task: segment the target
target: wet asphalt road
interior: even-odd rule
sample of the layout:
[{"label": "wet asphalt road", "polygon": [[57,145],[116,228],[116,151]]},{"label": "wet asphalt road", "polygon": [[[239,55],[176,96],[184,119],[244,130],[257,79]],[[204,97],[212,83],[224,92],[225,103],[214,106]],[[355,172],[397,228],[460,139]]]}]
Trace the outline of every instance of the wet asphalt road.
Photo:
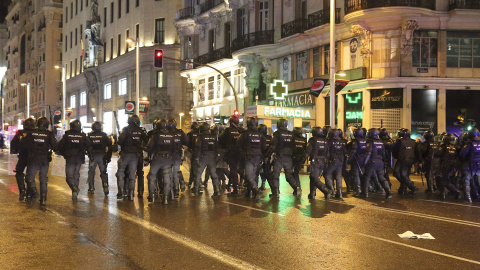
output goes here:
[{"label": "wet asphalt road", "polygon": [[[18,202],[18,192],[14,176],[9,174],[8,162],[16,161],[5,153],[0,159],[0,269],[235,269],[403,269],[480,269],[480,253],[476,251],[480,238],[480,203],[466,204],[451,198],[441,202],[436,195],[426,195],[419,177],[412,177],[421,191],[415,195],[395,196],[386,202],[383,195],[375,194],[367,200],[344,193],[344,201],[333,199],[325,203],[321,194],[312,202],[308,200],[308,176],[300,176],[304,193],[301,199],[296,199],[282,175],[280,199],[269,199],[269,188],[258,202],[240,196],[234,197],[225,195],[211,200],[212,188],[210,184],[202,196],[193,198],[188,190],[168,205],[147,203],[146,197],[130,202],[116,199],[115,161],[109,165],[110,195],[106,198],[101,191],[101,182],[97,175],[95,195],[87,195],[87,165],[82,166],[81,191],[77,202],[71,202],[71,193],[63,177],[50,175],[47,207]],[[418,233],[431,233],[436,240],[400,239],[398,234],[408,230]],[[399,183],[392,178],[395,191]]]}]

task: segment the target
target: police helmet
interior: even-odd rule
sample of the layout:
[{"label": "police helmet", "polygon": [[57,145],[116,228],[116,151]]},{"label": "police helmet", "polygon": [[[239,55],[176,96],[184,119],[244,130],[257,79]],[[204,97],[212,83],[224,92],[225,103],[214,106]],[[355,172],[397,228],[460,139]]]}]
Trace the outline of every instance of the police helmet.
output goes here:
[{"label": "police helmet", "polygon": [[362,128],[358,128],[354,130],[353,134],[355,138],[364,138],[365,136],[365,135]]},{"label": "police helmet", "polygon": [[257,127],[258,125],[258,120],[254,117],[249,117],[247,121],[247,127],[251,128],[252,127]]},{"label": "police helmet", "polygon": [[330,129],[329,134],[328,132],[328,137],[331,138],[338,138],[340,134],[339,135],[339,130],[337,129]]},{"label": "police helmet", "polygon": [[97,121],[93,123],[92,126],[92,130],[96,132],[98,132],[102,131],[102,124],[98,121]]},{"label": "police helmet", "polygon": [[32,118],[30,117],[26,119],[23,122],[23,128],[26,129],[35,129],[35,120]]},{"label": "police helmet", "polygon": [[268,127],[264,124],[259,124],[258,127],[258,132],[259,130],[262,134],[267,135],[268,131]]},{"label": "police helmet", "polygon": [[405,136],[405,130],[404,128],[400,128],[397,132],[397,137],[402,138]]},{"label": "police helmet", "polygon": [[427,131],[425,131],[423,135],[423,136],[425,140],[429,140],[433,138],[434,136],[434,135],[433,131],[429,130]]},{"label": "police helmet", "polygon": [[128,122],[127,120],[128,125],[133,125],[140,126],[140,119],[138,115],[134,114],[130,116],[129,115]]},{"label": "police helmet", "polygon": [[328,125],[324,126],[323,129],[322,127],[323,133],[325,136],[329,134],[331,127]]},{"label": "police helmet", "polygon": [[444,134],[442,141],[446,144],[454,144],[455,140],[455,139],[454,135],[450,133],[445,133],[447,134]]},{"label": "police helmet", "polygon": [[410,138],[411,137],[411,133],[410,130],[406,129],[404,129],[404,138]]},{"label": "police helmet", "polygon": [[206,122],[204,122],[200,125],[199,129],[201,133],[209,133],[210,129],[210,125]]},{"label": "police helmet", "polygon": [[343,138],[343,133],[342,129],[338,129],[337,128],[338,132],[339,135],[337,135],[341,138]]},{"label": "police helmet", "polygon": [[192,122],[190,129],[193,130],[198,130],[199,125],[198,124],[197,122]]},{"label": "police helmet", "polygon": [[368,137],[374,139],[378,139],[379,137],[378,138],[379,134],[379,130],[375,128],[372,128],[368,130]]},{"label": "police helmet", "polygon": [[48,128],[50,123],[48,119],[45,117],[40,117],[37,121],[37,127],[41,129],[43,128],[46,129]]},{"label": "police helmet", "polygon": [[81,131],[82,126],[80,121],[79,120],[75,120],[70,123],[70,130],[75,131]]},{"label": "police helmet", "polygon": [[469,132],[469,138],[472,139],[476,137],[479,137],[479,130],[476,128],[472,129]]},{"label": "police helmet", "polygon": [[282,118],[278,120],[277,123],[277,128],[287,128],[288,126],[288,121],[286,119]]},{"label": "police helmet", "polygon": [[382,138],[388,137],[388,135],[389,137],[388,132],[386,128],[380,128],[379,132],[379,136]]},{"label": "police helmet", "polygon": [[294,127],[293,132],[294,135],[300,137],[301,135],[302,137],[304,132],[303,128],[299,127]]},{"label": "police helmet", "polygon": [[167,123],[169,131],[170,130],[175,130],[177,126],[177,123],[175,119],[168,119],[168,123]]},{"label": "police helmet", "polygon": [[238,126],[239,124],[239,117],[234,115],[232,115],[229,119],[230,126],[231,125]]},{"label": "police helmet", "polygon": [[155,127],[155,129],[159,129],[157,130],[163,129],[167,129],[167,121],[164,119],[160,119],[162,120],[157,121],[157,123]]},{"label": "police helmet", "polygon": [[312,136],[315,137],[322,137],[324,136],[323,129],[320,127],[313,127],[311,133],[312,131]]}]

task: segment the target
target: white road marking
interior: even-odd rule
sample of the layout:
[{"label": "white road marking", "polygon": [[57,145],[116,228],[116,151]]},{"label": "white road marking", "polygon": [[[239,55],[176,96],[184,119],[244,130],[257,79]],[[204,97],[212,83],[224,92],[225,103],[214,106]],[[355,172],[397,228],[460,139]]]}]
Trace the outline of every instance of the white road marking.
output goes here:
[{"label": "white road marking", "polygon": [[437,203],[453,205],[465,207],[474,208],[480,208],[480,206],[476,206],[467,204],[458,203],[443,201],[430,200],[424,199],[416,199],[414,200],[425,201],[435,203]]},{"label": "white road marking", "polygon": [[450,258],[467,262],[480,265],[480,262],[478,261],[468,259],[449,254],[436,251],[411,245],[406,244],[386,239],[369,235],[361,233],[357,233],[358,235],[377,240],[393,244],[411,248],[430,253]]},{"label": "white road marking", "polygon": [[233,205],[240,207],[241,207],[257,211],[271,214],[275,214],[281,216],[285,216],[284,214],[276,213],[260,209],[248,206],[243,205],[230,202],[222,201],[222,203]]}]

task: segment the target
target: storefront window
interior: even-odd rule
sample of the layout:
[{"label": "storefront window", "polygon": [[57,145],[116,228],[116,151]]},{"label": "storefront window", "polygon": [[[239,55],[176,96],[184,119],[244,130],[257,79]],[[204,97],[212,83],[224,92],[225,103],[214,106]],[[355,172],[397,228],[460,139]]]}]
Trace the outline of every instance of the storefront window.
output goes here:
[{"label": "storefront window", "polygon": [[447,67],[460,68],[480,68],[480,32],[447,32]]},{"label": "storefront window", "polygon": [[437,31],[415,31],[414,34],[413,44],[412,59],[412,67],[437,67]]},{"label": "storefront window", "polygon": [[303,51],[296,54],[296,80],[302,80],[307,78],[308,77],[307,60],[307,51]]}]

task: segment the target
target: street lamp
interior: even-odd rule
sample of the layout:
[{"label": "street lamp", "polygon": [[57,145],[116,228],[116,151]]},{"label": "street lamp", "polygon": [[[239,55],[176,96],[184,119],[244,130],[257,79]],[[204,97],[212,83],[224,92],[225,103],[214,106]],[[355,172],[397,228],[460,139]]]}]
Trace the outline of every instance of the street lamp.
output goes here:
[{"label": "street lamp", "polygon": [[184,113],[179,113],[179,119],[180,125],[180,129],[182,129],[182,116],[184,116]]},{"label": "street lamp", "polygon": [[60,65],[62,66],[56,65],[55,68],[58,69],[62,68],[62,131],[63,129],[63,124],[66,119],[66,65]]},{"label": "street lamp", "polygon": [[330,0],[330,127],[335,128],[335,90],[335,0]]},{"label": "street lamp", "polygon": [[139,40],[138,38],[135,40],[131,38],[128,38],[127,37],[126,42],[131,43],[135,43],[136,49],[136,95],[135,112],[138,116],[139,114],[139,90],[140,86],[139,85],[140,81],[139,68]]},{"label": "street lamp", "polygon": [[25,118],[31,117],[30,116],[30,82],[26,83],[22,83],[21,85],[23,86],[27,86],[27,116]]}]

